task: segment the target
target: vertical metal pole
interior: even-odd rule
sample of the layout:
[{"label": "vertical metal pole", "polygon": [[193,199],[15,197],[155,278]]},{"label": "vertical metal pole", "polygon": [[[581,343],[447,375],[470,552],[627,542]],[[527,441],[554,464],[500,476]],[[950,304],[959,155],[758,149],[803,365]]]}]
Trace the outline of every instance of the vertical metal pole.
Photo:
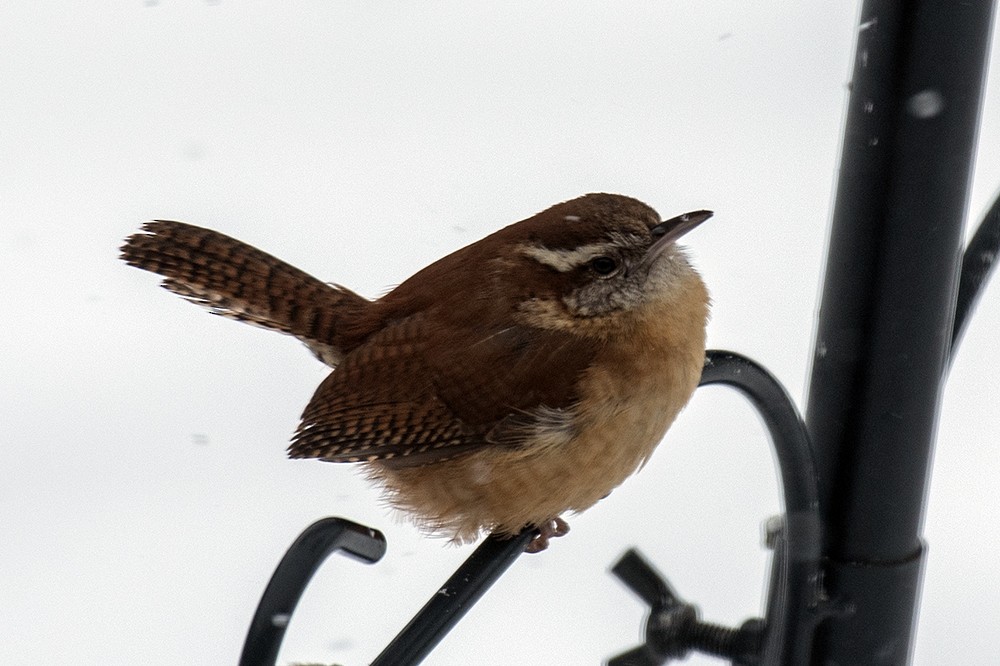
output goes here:
[{"label": "vertical metal pole", "polygon": [[929,463],[953,322],[964,218],[994,9],[993,0],[961,2],[942,0],[866,0],[862,11],[806,415],[807,429],[816,448],[828,591],[839,612],[819,627],[812,664],[908,663],[924,550],[920,536]]}]

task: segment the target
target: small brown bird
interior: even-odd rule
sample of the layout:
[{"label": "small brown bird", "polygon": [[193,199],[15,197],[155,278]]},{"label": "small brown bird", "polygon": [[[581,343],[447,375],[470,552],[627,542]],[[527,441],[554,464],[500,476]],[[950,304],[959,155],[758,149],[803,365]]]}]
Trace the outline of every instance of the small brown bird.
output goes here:
[{"label": "small brown bird", "polygon": [[654,209],[630,197],[608,194],[591,194],[560,204],[496,232],[427,266],[380,299],[371,301],[343,287],[321,281],[261,251],[214,231],[174,221],[151,221],[123,244],[121,257],[131,265],[164,275],[163,287],[220,315],[294,335],[334,370],[320,386],[306,408],[288,451],[291,457],[362,463],[366,474],[383,487],[389,502],[426,530],[466,543],[487,531],[508,535],[532,525],[541,532],[527,549],[536,552],[569,529],[560,515],[588,509],[644,464],[698,384],[703,365],[709,297],[705,286],[675,241],[712,215],[701,210],[662,221]]}]

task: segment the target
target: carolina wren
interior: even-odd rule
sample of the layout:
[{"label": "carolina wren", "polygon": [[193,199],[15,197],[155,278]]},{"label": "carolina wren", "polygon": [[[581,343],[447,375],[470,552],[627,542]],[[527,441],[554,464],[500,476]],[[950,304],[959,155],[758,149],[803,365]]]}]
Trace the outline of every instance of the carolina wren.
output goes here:
[{"label": "carolina wren", "polygon": [[164,276],[163,287],[220,315],[294,335],[335,370],[323,381],[306,408],[288,450],[290,457],[361,463],[368,477],[382,486],[389,502],[426,530],[466,543],[487,530],[508,535],[534,525],[541,533],[527,548],[536,552],[569,528],[559,516],[589,508],[642,466],[697,386],[703,368],[708,290],[675,241],[713,214],[701,210],[662,221],[652,208],[634,199],[613,194],[587,194],[502,229],[429,265],[374,302],[338,285],[327,284],[259,250],[217,232],[174,221],[150,221],[121,248],[126,263]]}]

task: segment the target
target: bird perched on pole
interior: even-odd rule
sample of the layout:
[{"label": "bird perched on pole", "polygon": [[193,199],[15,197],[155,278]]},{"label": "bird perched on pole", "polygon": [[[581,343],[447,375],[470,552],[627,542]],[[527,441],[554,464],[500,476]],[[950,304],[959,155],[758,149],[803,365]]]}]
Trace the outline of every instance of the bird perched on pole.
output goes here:
[{"label": "bird perched on pole", "polygon": [[126,263],[163,275],[163,287],[217,314],[294,335],[334,370],[315,392],[287,451],[291,457],[361,464],[367,476],[382,486],[390,503],[428,531],[465,543],[488,531],[507,536],[533,526],[540,532],[527,548],[536,552],[569,529],[561,515],[588,509],[644,464],[696,387],[703,367],[709,298],[705,285],[675,241],[712,215],[700,210],[664,220],[647,204],[618,194],[587,194],[506,227],[427,266],[382,297],[371,301],[341,286],[325,283],[251,246],[214,231],[175,221],[149,221],[121,247]]}]

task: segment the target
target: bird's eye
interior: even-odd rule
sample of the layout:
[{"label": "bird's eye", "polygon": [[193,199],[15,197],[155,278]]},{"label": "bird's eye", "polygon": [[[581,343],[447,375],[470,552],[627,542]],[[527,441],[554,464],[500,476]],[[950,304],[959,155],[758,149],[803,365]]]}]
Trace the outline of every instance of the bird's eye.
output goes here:
[{"label": "bird's eye", "polygon": [[591,260],[589,265],[594,272],[600,276],[609,276],[615,272],[618,269],[619,265],[618,261],[614,258],[607,256],[598,256]]}]

